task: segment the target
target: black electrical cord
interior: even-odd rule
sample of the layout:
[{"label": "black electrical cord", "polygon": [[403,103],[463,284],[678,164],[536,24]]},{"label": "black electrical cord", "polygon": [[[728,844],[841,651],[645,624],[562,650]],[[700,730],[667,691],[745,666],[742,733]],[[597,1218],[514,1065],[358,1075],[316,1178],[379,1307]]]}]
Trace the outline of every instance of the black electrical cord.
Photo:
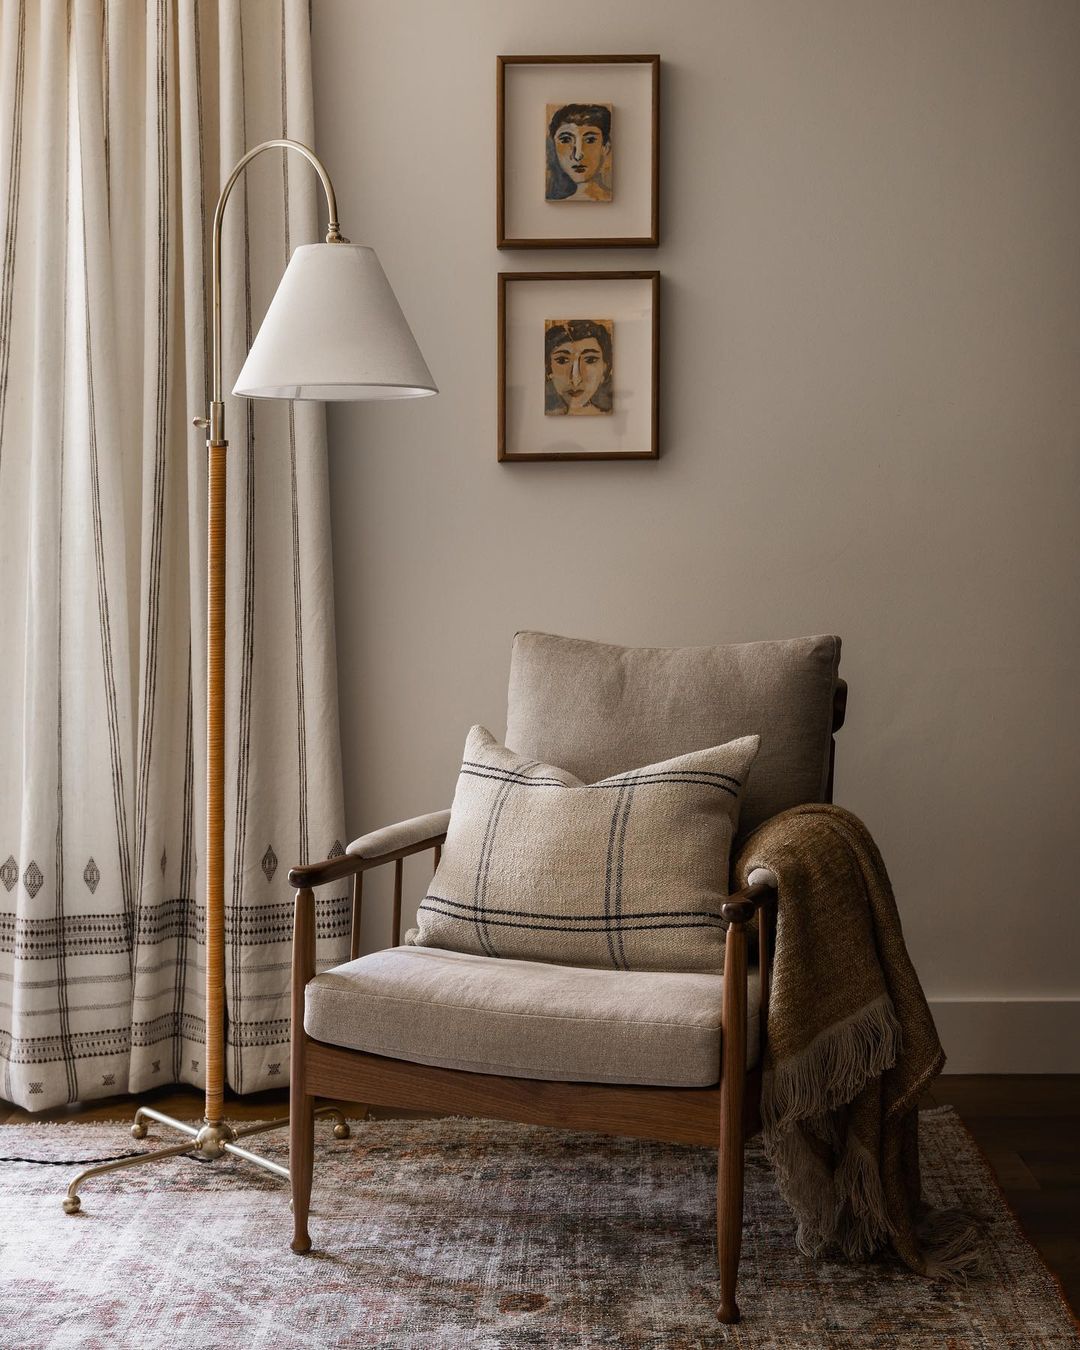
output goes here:
[{"label": "black electrical cord", "polygon": [[[148,1156],[155,1150],[133,1150],[122,1154],[96,1158],[72,1159],[45,1159],[16,1156],[0,1156],[0,1163],[22,1163],[36,1165],[51,1165],[72,1167],[81,1166],[89,1166],[136,1157]],[[205,1160],[197,1156],[185,1157],[182,1153],[173,1156],[186,1160],[201,1162]],[[196,1145],[194,1137],[191,1142],[193,1149]]]},{"label": "black electrical cord", "polygon": [[152,1150],[133,1150],[122,1154],[96,1158],[90,1158],[74,1160],[70,1159],[61,1160],[20,1157],[0,1157],[0,1163],[24,1163],[38,1165],[76,1166],[90,1166],[107,1162],[118,1161],[137,1156],[143,1156]]}]

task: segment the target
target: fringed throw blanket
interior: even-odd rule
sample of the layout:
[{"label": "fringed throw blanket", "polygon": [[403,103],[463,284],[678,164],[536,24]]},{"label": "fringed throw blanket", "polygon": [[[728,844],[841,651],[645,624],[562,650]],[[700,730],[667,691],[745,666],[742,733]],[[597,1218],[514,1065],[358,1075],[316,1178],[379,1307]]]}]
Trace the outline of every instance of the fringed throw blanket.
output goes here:
[{"label": "fringed throw blanket", "polygon": [[769,868],[778,880],[778,915],[763,1078],[763,1140],[784,1197],[798,1219],[797,1245],[810,1256],[836,1245],[851,1259],[866,1259],[889,1243],[908,1267],[927,1276],[961,1278],[979,1265],[978,1220],[963,1211],[934,1211],[921,1202],[917,1099],[946,1061],[927,1002],[907,952],[894,896],[882,859],[865,826],[851,813],[833,806],[809,805],[787,810],[760,827],[745,842],[736,863],[736,875],[743,883],[755,867]]}]

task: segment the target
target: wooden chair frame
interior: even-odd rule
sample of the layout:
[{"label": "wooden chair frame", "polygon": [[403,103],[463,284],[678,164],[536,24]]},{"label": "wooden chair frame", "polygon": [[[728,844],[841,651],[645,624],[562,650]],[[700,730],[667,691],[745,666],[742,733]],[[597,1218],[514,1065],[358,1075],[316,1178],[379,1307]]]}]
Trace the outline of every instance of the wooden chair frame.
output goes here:
[{"label": "wooden chair frame", "polygon": [[[761,1129],[761,1066],[765,1052],[777,895],[774,888],[761,882],[731,895],[720,910],[727,924],[721,1016],[721,1063],[718,1084],[707,1088],[676,1088],[535,1080],[428,1066],[331,1045],[311,1038],[304,1029],[305,988],[315,974],[315,887],[353,876],[352,957],[358,956],[364,873],[394,862],[393,945],[399,945],[404,857],[432,849],[437,867],[445,833],[375,856],[345,856],[291,869],[289,877],[296,890],[292,960],[290,1159],[294,1229],[291,1249],[300,1254],[311,1250],[308,1222],[313,1171],[316,1098],[345,1098],[378,1105],[443,1112],[718,1148],[716,1224],[721,1299],[718,1315],[723,1324],[740,1320],[736,1291],[743,1227],[744,1143]],[[760,1049],[757,1066],[746,1069],[748,998],[748,924],[756,918],[759,949]],[[839,680],[834,703],[833,734],[843,725],[847,686]],[[832,801],[832,747],[826,799]]]}]

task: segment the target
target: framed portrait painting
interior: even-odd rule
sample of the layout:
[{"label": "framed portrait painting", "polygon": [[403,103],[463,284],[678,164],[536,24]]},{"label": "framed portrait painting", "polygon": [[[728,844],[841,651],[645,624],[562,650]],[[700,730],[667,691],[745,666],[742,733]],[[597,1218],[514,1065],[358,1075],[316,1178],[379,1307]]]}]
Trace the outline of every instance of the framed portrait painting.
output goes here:
[{"label": "framed portrait painting", "polygon": [[659,244],[659,92],[660,58],[655,55],[497,57],[497,241],[500,248],[605,247],[651,247]]},{"label": "framed portrait painting", "polygon": [[615,459],[657,459],[659,452],[659,271],[598,271],[594,272],[500,273],[498,280],[498,457],[500,461]]}]

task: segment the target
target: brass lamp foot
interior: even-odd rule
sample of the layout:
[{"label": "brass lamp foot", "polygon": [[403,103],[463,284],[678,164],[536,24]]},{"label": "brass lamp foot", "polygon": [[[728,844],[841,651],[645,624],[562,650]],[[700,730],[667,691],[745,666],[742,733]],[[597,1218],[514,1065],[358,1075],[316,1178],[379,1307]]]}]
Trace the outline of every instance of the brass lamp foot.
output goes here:
[{"label": "brass lamp foot", "polygon": [[189,1152],[192,1146],[191,1141],[134,1157],[101,1164],[87,1169],[77,1175],[70,1184],[62,1206],[66,1214],[78,1214],[81,1210],[81,1200],[77,1190],[81,1182],[91,1177],[113,1171],[124,1169],[165,1158],[176,1156]]},{"label": "brass lamp foot", "polygon": [[[85,1169],[74,1177],[62,1202],[65,1214],[81,1213],[81,1199],[78,1193],[81,1182],[96,1176],[186,1154],[209,1162],[230,1154],[262,1168],[287,1181],[289,1177],[288,1168],[239,1146],[236,1141],[244,1137],[286,1127],[289,1122],[287,1117],[237,1129],[223,1121],[198,1125],[177,1120],[150,1107],[139,1107],[130,1130],[135,1139],[146,1138],[148,1131],[147,1121],[156,1121],[187,1136],[184,1142],[162,1149],[104,1163]],[[317,1117],[334,1119],[334,1138],[349,1139],[351,1130],[341,1110],[335,1107],[321,1107],[315,1113]]]}]

